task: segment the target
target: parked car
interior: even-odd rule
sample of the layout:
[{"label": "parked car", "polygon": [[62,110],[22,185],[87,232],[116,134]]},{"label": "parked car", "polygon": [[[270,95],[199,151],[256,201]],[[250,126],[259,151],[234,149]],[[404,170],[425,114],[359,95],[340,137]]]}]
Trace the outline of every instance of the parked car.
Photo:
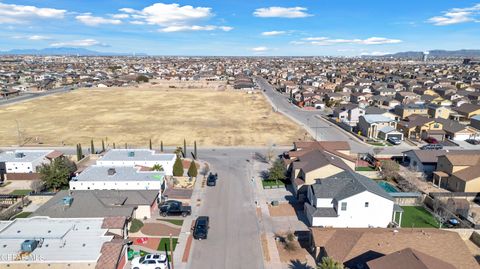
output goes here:
[{"label": "parked car", "polygon": [[394,145],[399,145],[401,144],[401,140],[396,137],[390,137],[386,140],[389,142]]},{"label": "parked car", "polygon": [[207,178],[207,186],[215,186],[216,184],[216,183],[218,176],[217,174],[213,175],[215,174],[210,173]]},{"label": "parked car", "polygon": [[200,216],[196,219],[193,229],[193,238],[198,240],[207,239],[209,226],[209,217],[207,216]]},{"label": "parked car", "polygon": [[419,148],[422,150],[439,150],[443,149],[443,146],[440,144],[429,144],[425,145]]},{"label": "parked car", "polygon": [[134,258],[131,262],[131,268],[134,269],[167,269],[168,267],[167,256],[164,254],[149,254],[142,257],[138,257]]},{"label": "parked car", "polygon": [[469,139],[465,140],[465,141],[473,145],[478,145],[480,144],[480,140],[472,139]]},{"label": "parked car", "polygon": [[428,137],[425,139],[425,143],[426,142],[430,144],[438,144],[438,140],[433,137]]},{"label": "parked car", "polygon": [[191,214],[191,206],[184,206],[181,201],[171,200],[167,200],[167,201],[161,204],[159,204],[159,213],[164,217],[171,215],[181,215],[182,217],[186,217],[186,216]]}]

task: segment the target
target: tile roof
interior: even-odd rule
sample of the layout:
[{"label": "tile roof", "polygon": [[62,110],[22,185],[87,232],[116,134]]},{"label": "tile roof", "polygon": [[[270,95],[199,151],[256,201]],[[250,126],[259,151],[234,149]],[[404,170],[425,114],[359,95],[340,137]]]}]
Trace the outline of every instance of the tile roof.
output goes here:
[{"label": "tile roof", "polygon": [[478,264],[462,239],[456,232],[434,229],[417,229],[407,228],[403,229],[365,228],[340,228],[336,229],[330,228],[311,228],[314,243],[316,247],[324,247],[327,255],[351,268],[360,264],[365,266],[366,262],[401,250],[410,247],[436,258],[447,261],[459,269],[464,269],[479,268]]}]

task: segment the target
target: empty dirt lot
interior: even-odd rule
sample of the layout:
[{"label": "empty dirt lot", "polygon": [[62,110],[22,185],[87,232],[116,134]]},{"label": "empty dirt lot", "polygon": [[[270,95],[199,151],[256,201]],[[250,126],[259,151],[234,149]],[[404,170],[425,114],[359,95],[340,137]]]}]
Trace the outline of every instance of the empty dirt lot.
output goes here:
[{"label": "empty dirt lot", "polygon": [[257,146],[270,144],[289,145],[300,138],[304,139],[304,131],[294,123],[278,113],[274,113],[261,93],[251,94],[229,90],[221,91],[206,89],[185,89],[145,88],[129,88],[87,89],[77,90],[67,93],[48,96],[7,106],[0,107],[0,121],[3,125],[0,129],[0,146],[18,145],[20,140],[23,145],[74,145],[81,142],[85,149],[90,145],[90,139],[94,139],[99,149],[102,138],[106,140],[106,146],[116,143],[117,147],[123,147],[126,142],[132,146],[148,146],[149,138],[157,148],[162,140],[167,145],[182,145],[185,137],[190,145],[195,139],[199,146]]}]

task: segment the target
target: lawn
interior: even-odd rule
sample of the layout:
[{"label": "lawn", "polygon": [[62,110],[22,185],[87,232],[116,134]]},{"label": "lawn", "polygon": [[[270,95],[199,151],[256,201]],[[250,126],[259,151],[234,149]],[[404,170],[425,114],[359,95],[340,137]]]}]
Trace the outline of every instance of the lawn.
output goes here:
[{"label": "lawn", "polygon": [[[439,224],[435,217],[427,211],[424,207],[420,206],[405,206],[401,208],[405,211],[403,213],[401,227],[404,228],[438,228]],[[398,222],[398,217],[397,220]]]},{"label": "lawn", "polygon": [[18,144],[18,131],[22,133],[23,144],[34,145],[62,145],[71,146],[81,143],[85,152],[93,138],[96,148],[100,148],[102,138],[107,147],[112,147],[114,142],[118,147],[126,143],[130,146],[147,147],[150,139],[154,148],[159,148],[161,140],[165,146],[181,146],[185,137],[189,146],[193,146],[194,139],[199,146],[236,146],[240,145],[261,146],[269,144],[285,145],[304,137],[304,132],[300,126],[281,114],[273,111],[271,106],[260,93],[254,94],[230,90],[220,91],[213,88],[194,89],[182,88],[170,89],[164,86],[141,86],[137,88],[80,89],[65,93],[52,95],[0,107],[0,122],[4,123],[4,128],[0,128],[0,145]]},{"label": "lawn", "polygon": [[[162,238],[157,248],[157,251],[166,251],[164,250],[170,251],[170,238]],[[173,248],[173,250],[175,250],[177,243],[178,239],[176,238],[172,238]]]},{"label": "lawn", "polygon": [[23,196],[28,195],[30,194],[32,190],[28,189],[19,189],[15,190],[9,193],[12,195],[21,195]]},{"label": "lawn", "polygon": [[144,225],[143,222],[137,219],[133,219],[130,227],[130,232],[133,233],[140,231],[140,230],[143,226]]},{"label": "lawn", "polygon": [[374,168],[370,167],[357,167],[356,166],[355,171],[363,171],[365,172],[376,171]]},{"label": "lawn", "polygon": [[285,185],[285,183],[281,181],[276,181],[262,180],[262,185],[264,189],[267,188],[284,187]]},{"label": "lawn", "polygon": [[183,225],[184,220],[180,219],[156,219],[158,220],[170,223],[174,225],[181,226]]},{"label": "lawn", "polygon": [[11,218],[12,220],[18,218],[25,218],[29,217],[32,213],[33,212],[22,212],[16,215]]}]

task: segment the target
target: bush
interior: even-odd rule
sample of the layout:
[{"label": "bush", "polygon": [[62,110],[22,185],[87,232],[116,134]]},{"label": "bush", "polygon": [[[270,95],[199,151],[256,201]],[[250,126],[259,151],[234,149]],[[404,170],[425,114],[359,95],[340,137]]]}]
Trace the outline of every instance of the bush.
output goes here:
[{"label": "bush", "polygon": [[149,80],[149,78],[144,75],[141,75],[137,76],[137,77],[135,81],[138,83],[144,82],[148,82]]},{"label": "bush", "polygon": [[131,233],[134,233],[140,231],[140,230],[143,226],[144,225],[142,221],[137,219],[133,219],[131,223],[130,230]]},{"label": "bush", "polygon": [[177,157],[174,164],[173,169],[173,175],[176,176],[183,176],[184,172],[183,165],[181,159],[178,157]]}]

